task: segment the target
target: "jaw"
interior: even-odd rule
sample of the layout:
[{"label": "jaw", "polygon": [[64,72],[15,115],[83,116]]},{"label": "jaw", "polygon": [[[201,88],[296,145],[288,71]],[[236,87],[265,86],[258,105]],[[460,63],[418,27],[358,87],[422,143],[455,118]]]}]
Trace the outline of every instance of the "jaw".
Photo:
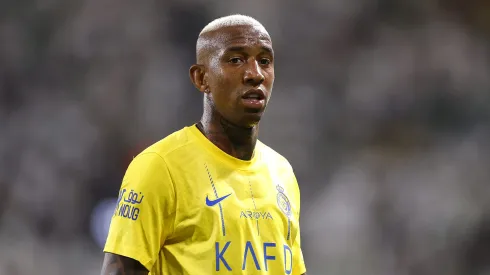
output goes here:
[{"label": "jaw", "polygon": [[262,118],[262,112],[258,113],[248,113],[242,117],[240,122],[238,124],[246,128],[252,128],[258,125],[260,121]]},{"label": "jaw", "polygon": [[204,111],[203,115],[202,120],[210,123],[216,126],[222,123],[222,122],[226,125],[233,127],[245,129],[251,129],[256,127],[259,123],[265,111],[267,105],[268,99],[264,107],[260,109],[247,109],[238,102],[228,108],[236,111],[232,112],[223,112],[218,110],[217,106],[213,103],[211,98],[208,97],[204,102]]},{"label": "jaw", "polygon": [[263,116],[265,109],[266,108],[256,109],[247,109],[242,107],[244,106],[237,106],[237,110],[240,110],[235,113],[225,117],[226,120],[231,122],[234,125],[238,127],[245,128],[252,128],[259,124]]}]

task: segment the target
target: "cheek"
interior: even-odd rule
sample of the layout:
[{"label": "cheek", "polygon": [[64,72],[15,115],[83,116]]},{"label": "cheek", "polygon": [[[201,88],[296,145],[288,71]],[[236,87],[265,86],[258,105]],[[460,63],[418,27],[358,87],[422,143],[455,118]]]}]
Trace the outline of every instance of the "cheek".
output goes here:
[{"label": "cheek", "polygon": [[234,81],[222,71],[218,70],[213,73],[211,79],[213,80],[210,83],[212,94],[213,99],[216,105],[224,107],[224,106],[233,105],[233,98],[234,92],[233,94],[234,89],[233,85]]},{"label": "cheek", "polygon": [[266,78],[266,82],[267,88],[268,86],[271,90],[275,79],[274,71],[268,73]]},{"label": "cheek", "polygon": [[217,88],[226,83],[226,75],[224,69],[220,66],[213,66],[211,71],[210,72],[210,79],[214,80],[212,84]]},{"label": "cheek", "polygon": [[220,66],[220,60],[217,58],[212,58],[209,62],[208,72],[209,76],[208,80],[210,85],[215,89],[219,87],[222,84],[223,80],[224,72],[222,66]]},{"label": "cheek", "polygon": [[238,74],[231,73],[223,71],[221,71],[215,75],[214,84],[215,84],[214,88],[220,93],[222,97],[232,97],[237,87],[237,83],[240,83],[240,81],[237,77]]}]

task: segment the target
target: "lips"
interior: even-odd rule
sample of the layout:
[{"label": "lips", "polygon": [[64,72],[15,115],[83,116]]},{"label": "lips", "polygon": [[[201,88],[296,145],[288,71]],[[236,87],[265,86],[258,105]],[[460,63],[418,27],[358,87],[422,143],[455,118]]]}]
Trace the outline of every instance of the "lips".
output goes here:
[{"label": "lips", "polygon": [[255,113],[260,111],[264,109],[265,105],[265,99],[266,97],[264,92],[260,89],[251,89],[242,95],[242,103],[245,108]]},{"label": "lips", "polygon": [[260,89],[252,89],[248,91],[241,97],[244,99],[262,100],[265,99],[265,93]]}]

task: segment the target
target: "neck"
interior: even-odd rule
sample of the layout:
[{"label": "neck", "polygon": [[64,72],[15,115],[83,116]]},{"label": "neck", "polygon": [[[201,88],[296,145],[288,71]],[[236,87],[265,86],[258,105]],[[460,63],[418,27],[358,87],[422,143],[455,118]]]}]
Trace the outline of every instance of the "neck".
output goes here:
[{"label": "neck", "polygon": [[197,125],[198,129],[214,144],[224,152],[236,158],[243,160],[251,160],[253,156],[254,151],[258,135],[258,125],[254,126],[251,128],[244,128],[234,125],[227,121],[218,114],[215,114],[210,116],[204,115],[201,120]]}]

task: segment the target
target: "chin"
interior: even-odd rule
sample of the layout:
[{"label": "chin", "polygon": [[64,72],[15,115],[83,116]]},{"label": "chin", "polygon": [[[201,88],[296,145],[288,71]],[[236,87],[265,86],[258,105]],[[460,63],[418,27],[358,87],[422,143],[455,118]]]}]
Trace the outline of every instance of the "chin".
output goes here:
[{"label": "chin", "polygon": [[223,116],[224,119],[229,123],[237,127],[244,128],[252,128],[258,125],[261,120],[264,113],[263,109],[256,109],[252,110],[245,110],[241,112],[228,116]]},{"label": "chin", "polygon": [[257,125],[258,125],[262,117],[262,113],[251,113],[244,115],[239,124],[242,127],[248,128],[252,128]]}]

